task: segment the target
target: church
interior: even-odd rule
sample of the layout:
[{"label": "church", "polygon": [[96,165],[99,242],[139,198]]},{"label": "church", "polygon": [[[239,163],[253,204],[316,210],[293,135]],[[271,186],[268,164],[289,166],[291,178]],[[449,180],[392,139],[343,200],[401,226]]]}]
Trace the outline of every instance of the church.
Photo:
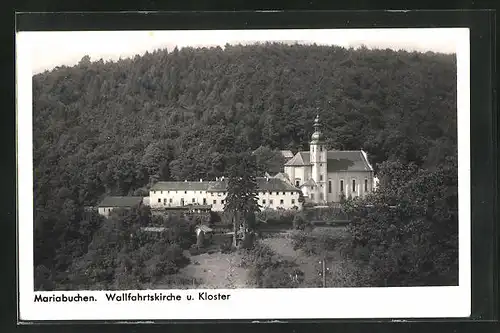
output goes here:
[{"label": "church", "polygon": [[340,202],[342,197],[346,198],[353,197],[362,197],[374,190],[376,185],[375,183],[374,170],[369,162],[367,154],[363,150],[349,151],[327,150],[325,146],[323,134],[320,128],[320,121],[318,115],[314,122],[314,132],[311,137],[310,146],[309,151],[298,151],[284,166],[284,172],[290,183],[301,190],[307,202],[319,204],[325,204],[329,202]]}]

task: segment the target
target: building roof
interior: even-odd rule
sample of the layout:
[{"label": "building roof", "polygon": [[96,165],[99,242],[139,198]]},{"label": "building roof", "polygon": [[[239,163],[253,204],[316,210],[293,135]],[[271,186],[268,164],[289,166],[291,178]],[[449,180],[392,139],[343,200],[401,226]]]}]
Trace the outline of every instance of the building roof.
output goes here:
[{"label": "building roof", "polygon": [[200,225],[196,226],[196,229],[198,229],[206,233],[213,232],[213,229],[205,225]]},{"label": "building roof", "polygon": [[[327,172],[348,171],[374,171],[368,160],[365,152],[361,150],[356,151],[327,151]],[[285,164],[287,166],[308,166],[312,165],[310,161],[310,151],[299,151],[290,161]]]},{"label": "building roof", "polygon": [[279,179],[280,179],[286,182],[290,182],[289,176],[286,174],[281,172],[277,174],[273,177]]},{"label": "building roof", "polygon": [[142,202],[143,198],[144,197],[122,196],[109,196],[104,198],[98,206],[99,207],[133,207],[138,205]]},{"label": "building roof", "polygon": [[163,232],[167,230],[169,230],[165,227],[142,227],[141,230],[147,232]]},{"label": "building roof", "polygon": [[311,178],[310,178],[301,186],[312,187],[316,185],[315,181]]},{"label": "building roof", "polygon": [[[278,178],[266,177],[257,177],[256,180],[257,184],[257,188],[259,192],[272,191],[279,191],[283,192],[288,191],[299,191],[296,187],[289,183],[283,180]],[[210,192],[216,192],[227,191],[228,185],[228,180],[226,179],[214,183],[208,190]]]},{"label": "building roof", "polygon": [[290,150],[282,150],[280,151],[284,158],[293,158],[294,155],[293,154]]},{"label": "building roof", "polygon": [[173,190],[192,191],[205,191],[215,182],[211,181],[162,181],[158,182],[151,187],[151,191]]}]

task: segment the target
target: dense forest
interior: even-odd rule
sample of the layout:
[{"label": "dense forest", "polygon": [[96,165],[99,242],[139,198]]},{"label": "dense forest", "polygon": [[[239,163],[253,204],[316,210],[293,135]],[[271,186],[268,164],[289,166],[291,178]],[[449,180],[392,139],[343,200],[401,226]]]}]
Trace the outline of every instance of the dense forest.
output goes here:
[{"label": "dense forest", "polygon": [[61,67],[33,76],[33,126],[36,265],[48,271],[63,271],[69,268],[69,258],[85,254],[100,223],[99,217],[86,214],[83,207],[95,205],[105,194],[122,195],[145,195],[149,185],[158,180],[210,179],[226,174],[230,154],[257,150],[289,149],[293,151],[307,149],[314,116],[319,112],[328,146],[333,149],[364,149],[375,166],[383,162],[411,163],[420,169],[433,170],[450,162],[457,153],[456,60],[454,55],[386,50],[348,49],[335,46],[273,44],[256,45],[228,45],[224,48],[184,48],[171,51],[162,50],[114,62],[91,62],[87,55],[74,67]]}]

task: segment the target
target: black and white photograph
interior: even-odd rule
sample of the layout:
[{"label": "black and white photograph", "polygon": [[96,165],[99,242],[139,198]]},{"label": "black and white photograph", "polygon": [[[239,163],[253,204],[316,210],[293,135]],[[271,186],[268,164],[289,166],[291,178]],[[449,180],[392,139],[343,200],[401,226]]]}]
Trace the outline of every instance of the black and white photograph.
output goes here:
[{"label": "black and white photograph", "polygon": [[[18,73],[19,257],[21,312],[28,319],[113,319],[266,318],[280,317],[339,318],[386,317],[409,316],[465,316],[470,309],[469,111],[469,30],[461,28],[366,29],[186,30],[130,31],[65,31],[21,32],[17,34]],[[239,304],[253,304],[250,311],[238,311]],[[425,307],[414,300],[426,299]]]}]

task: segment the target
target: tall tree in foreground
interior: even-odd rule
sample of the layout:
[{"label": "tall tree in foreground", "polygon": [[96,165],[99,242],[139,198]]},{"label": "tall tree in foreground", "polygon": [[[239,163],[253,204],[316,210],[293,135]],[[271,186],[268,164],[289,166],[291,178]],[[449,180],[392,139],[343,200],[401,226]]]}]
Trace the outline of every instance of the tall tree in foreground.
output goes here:
[{"label": "tall tree in foreground", "polygon": [[255,158],[251,153],[242,153],[240,154],[234,154],[230,159],[231,163],[229,168],[228,191],[224,210],[232,215],[233,223],[233,246],[237,247],[237,237],[238,231],[241,227],[244,239],[248,226],[248,221],[252,220],[253,216],[259,209],[257,194],[257,183],[256,176],[259,170],[258,169]]}]

